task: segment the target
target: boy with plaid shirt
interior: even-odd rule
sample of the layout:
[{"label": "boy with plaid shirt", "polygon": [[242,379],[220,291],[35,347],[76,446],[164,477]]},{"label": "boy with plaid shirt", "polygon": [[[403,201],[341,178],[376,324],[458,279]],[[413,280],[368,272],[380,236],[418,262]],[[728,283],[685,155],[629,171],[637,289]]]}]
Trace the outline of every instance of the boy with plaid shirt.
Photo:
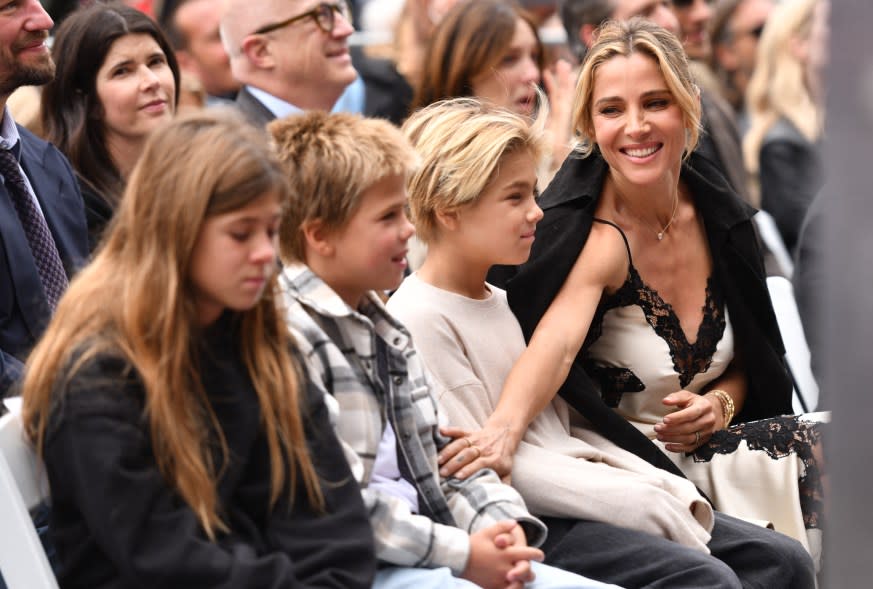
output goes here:
[{"label": "boy with plaid shirt", "polygon": [[546,527],[528,512],[518,493],[487,469],[463,481],[438,475],[437,453],[450,440],[440,434],[437,407],[425,372],[406,329],[386,311],[378,292],[397,288],[406,268],[407,243],[414,230],[406,216],[405,177],[415,164],[415,154],[400,132],[388,122],[351,115],[314,112],[272,123],[269,127],[294,188],[280,227],[280,248],[285,265],[280,280],[289,325],[299,341],[314,383],[320,383],[340,407],[335,426],[370,512],[381,568],[374,587],[466,587],[535,588],[607,587],[599,582],[530,561],[542,561],[542,553],[534,547],[545,539]]}]

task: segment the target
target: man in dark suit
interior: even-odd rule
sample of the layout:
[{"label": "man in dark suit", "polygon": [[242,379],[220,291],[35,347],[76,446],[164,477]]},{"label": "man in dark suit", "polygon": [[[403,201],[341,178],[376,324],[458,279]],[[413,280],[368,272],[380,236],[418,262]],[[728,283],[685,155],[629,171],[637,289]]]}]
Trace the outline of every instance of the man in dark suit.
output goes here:
[{"label": "man in dark suit", "polygon": [[19,86],[44,84],[54,77],[54,65],[45,42],[53,23],[38,0],[20,0],[0,10],[0,106],[3,110],[0,125],[0,289],[0,397],[5,396],[21,375],[25,358],[45,328],[73,271],[86,260],[88,253],[88,236],[82,199],[70,165],[60,152],[15,123],[6,108],[7,97]]},{"label": "man in dark suit", "polygon": [[310,0],[230,0],[221,21],[221,36],[230,59],[234,77],[244,84],[237,96],[236,105],[252,123],[262,126],[274,119],[309,110],[331,111],[346,88],[356,80],[357,74],[352,64],[347,41],[353,30],[347,5],[343,1],[321,2]]}]

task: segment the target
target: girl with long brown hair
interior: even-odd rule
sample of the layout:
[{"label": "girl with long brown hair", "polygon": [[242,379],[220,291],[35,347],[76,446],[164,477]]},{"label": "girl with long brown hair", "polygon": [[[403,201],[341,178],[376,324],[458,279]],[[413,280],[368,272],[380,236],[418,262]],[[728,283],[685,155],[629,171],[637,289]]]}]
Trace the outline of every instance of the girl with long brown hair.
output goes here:
[{"label": "girl with long brown hair", "polygon": [[181,118],[154,132],[132,173],[113,227],[97,257],[71,284],[43,338],[29,358],[23,388],[25,428],[45,462],[52,498],[51,535],[59,555],[62,587],[292,587],[305,586],[368,587],[374,571],[372,540],[359,492],[330,425],[325,404],[299,371],[273,298],[278,222],[289,187],[263,136],[231,114],[210,112]]}]

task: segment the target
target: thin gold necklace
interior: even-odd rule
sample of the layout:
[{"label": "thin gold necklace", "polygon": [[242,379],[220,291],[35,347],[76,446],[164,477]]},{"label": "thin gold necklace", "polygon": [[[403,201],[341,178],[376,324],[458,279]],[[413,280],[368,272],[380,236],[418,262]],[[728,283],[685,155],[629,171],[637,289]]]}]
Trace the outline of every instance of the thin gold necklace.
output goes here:
[{"label": "thin gold necklace", "polygon": [[[676,217],[678,211],[679,193],[677,189],[675,196],[671,216],[666,225],[659,231],[655,231],[658,242],[662,241],[667,231],[673,223]],[[643,217],[639,216],[632,208],[628,206],[628,201],[616,187],[615,189],[616,193],[625,204],[625,206],[629,208],[639,220],[643,220]]]},{"label": "thin gold necklace", "polygon": [[671,217],[667,224],[663,227],[661,231],[657,232],[657,238],[659,242],[662,241],[665,234],[675,219],[678,211],[678,189],[675,196]]}]

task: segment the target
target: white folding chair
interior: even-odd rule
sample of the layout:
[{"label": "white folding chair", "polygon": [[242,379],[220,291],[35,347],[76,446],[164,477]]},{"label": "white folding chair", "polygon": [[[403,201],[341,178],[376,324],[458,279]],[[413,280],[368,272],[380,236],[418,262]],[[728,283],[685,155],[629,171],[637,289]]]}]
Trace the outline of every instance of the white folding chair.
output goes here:
[{"label": "white folding chair", "polygon": [[793,407],[796,414],[815,411],[818,405],[819,395],[819,388],[811,368],[811,356],[794,296],[792,283],[787,279],[779,276],[767,277],[767,284],[786,351],[786,360],[795,384]]},{"label": "white folding chair", "polygon": [[753,219],[758,230],[759,235],[767,248],[773,255],[783,274],[789,279],[793,276],[794,264],[792,258],[787,249],[775,221],[771,215],[764,210],[760,210],[754,215]]},{"label": "white folding chair", "polygon": [[19,415],[10,413],[0,417],[0,570],[9,589],[58,589],[57,583],[30,516],[30,511],[47,497],[46,486],[41,484],[36,453],[25,439]]}]

